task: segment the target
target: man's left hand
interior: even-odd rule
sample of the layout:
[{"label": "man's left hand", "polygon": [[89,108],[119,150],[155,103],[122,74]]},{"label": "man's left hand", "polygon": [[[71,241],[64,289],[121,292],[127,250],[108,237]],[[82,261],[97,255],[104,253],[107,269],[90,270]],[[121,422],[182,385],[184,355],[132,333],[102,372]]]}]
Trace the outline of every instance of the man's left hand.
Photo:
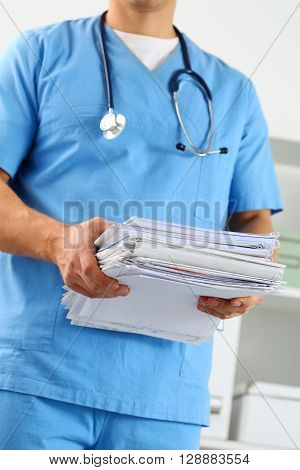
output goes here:
[{"label": "man's left hand", "polygon": [[201,296],[198,300],[197,308],[202,312],[212,315],[221,319],[228,319],[236,317],[244,314],[248,312],[257,305],[261,303],[264,297],[259,296],[245,297],[235,298],[227,300],[219,298]]}]

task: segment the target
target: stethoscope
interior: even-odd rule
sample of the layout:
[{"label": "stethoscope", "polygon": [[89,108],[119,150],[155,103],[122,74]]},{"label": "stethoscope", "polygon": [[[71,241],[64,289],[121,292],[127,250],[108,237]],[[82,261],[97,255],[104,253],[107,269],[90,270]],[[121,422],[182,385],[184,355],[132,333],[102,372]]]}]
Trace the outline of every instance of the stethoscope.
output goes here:
[{"label": "stethoscope", "polygon": [[[210,90],[203,78],[198,74],[192,70],[186,43],[180,31],[174,26],[175,31],[180,43],[185,67],[175,72],[171,78],[170,83],[176,114],[180,125],[189,144],[190,148],[181,143],[177,143],[176,148],[184,152],[185,151],[197,156],[202,157],[215,154],[226,154],[230,151],[227,147],[223,147],[213,150],[214,119],[212,103],[212,95]],[[179,107],[178,92],[180,83],[186,79],[187,76],[190,81],[192,79],[200,88],[204,93],[208,107],[209,121],[209,138],[208,145],[206,149],[195,145],[184,123]],[[103,132],[104,137],[108,140],[112,140],[118,137],[124,130],[126,126],[126,119],[124,115],[120,114],[115,114],[114,108],[110,69],[109,68],[106,44],[104,40],[105,33],[104,28],[106,12],[101,15],[100,22],[100,47],[102,56],[106,86],[108,111],[102,118],[100,122],[100,128]]]}]

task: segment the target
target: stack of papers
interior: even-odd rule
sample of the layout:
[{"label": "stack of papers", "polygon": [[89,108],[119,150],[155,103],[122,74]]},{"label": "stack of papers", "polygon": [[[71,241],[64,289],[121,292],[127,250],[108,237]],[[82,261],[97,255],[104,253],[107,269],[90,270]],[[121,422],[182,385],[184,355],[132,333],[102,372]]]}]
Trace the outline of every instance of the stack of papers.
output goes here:
[{"label": "stack of papers", "polygon": [[197,310],[197,298],[201,295],[227,299],[246,296],[275,294],[282,291],[284,270],[285,266],[271,261],[273,250],[279,246],[277,233],[261,235],[209,230],[137,218],[132,218],[122,224],[114,224],[101,235],[95,242],[99,267],[107,275],[117,279],[131,288],[130,296],[113,299],[91,299],[69,290],[63,297],[63,303],[69,310],[68,316],[72,324],[76,325],[148,335],[171,340],[194,343],[207,341],[218,327],[220,319]]}]

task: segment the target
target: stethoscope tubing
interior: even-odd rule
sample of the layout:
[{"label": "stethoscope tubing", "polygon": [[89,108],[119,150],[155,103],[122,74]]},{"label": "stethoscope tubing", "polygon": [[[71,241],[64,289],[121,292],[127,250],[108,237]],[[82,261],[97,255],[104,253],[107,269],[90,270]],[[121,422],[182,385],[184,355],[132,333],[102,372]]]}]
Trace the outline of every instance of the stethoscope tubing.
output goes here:
[{"label": "stethoscope tubing", "polygon": [[100,46],[101,52],[104,71],[106,88],[107,98],[107,106],[108,110],[113,110],[114,108],[112,88],[111,81],[111,76],[108,61],[108,57],[105,40],[104,39],[104,35],[105,33],[104,28],[107,11],[101,15],[100,22],[100,33],[99,37],[100,41]]},{"label": "stethoscope tubing", "polygon": [[[212,94],[210,89],[203,78],[199,74],[192,70],[188,49],[184,38],[181,32],[174,26],[175,32],[179,40],[181,48],[183,61],[185,68],[177,71],[173,74],[170,80],[170,85],[176,114],[181,128],[191,148],[187,148],[184,144],[179,143],[175,146],[178,150],[185,151],[194,155],[201,157],[208,155],[229,153],[227,147],[223,147],[212,151],[214,132],[214,117],[212,101]],[[178,93],[180,82],[184,80],[184,75],[187,75],[194,80],[203,91],[207,102],[209,118],[209,138],[207,150],[195,145],[184,123],[180,110],[178,98]],[[107,10],[101,15],[99,31],[100,47],[102,58],[105,79],[107,99],[107,105],[108,111],[106,115],[102,117],[100,124],[100,128],[103,132],[105,138],[111,140],[117,137],[125,129],[126,121],[125,116],[119,114],[115,117],[114,108],[114,103],[110,69],[105,40],[104,41],[105,31],[104,27]],[[107,121],[111,127],[106,127]]]}]

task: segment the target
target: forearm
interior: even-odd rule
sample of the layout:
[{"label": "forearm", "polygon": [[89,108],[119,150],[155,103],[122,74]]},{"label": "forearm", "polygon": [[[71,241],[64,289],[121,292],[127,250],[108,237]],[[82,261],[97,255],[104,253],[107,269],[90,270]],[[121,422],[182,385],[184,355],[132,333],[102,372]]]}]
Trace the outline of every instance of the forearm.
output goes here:
[{"label": "forearm", "polygon": [[[272,233],[273,229],[270,211],[258,211],[252,214],[251,212],[239,213],[234,214],[228,221],[228,229],[232,231],[247,233],[264,234]],[[278,254],[278,250],[274,250],[272,257],[274,262],[277,258]]]},{"label": "forearm", "polygon": [[230,229],[230,230],[235,231],[246,233],[265,234],[272,232],[273,230],[271,219],[266,219],[265,217],[255,216],[254,217],[244,221],[237,222],[237,221],[234,223],[229,225]]},{"label": "forearm", "polygon": [[0,179],[0,251],[8,252],[13,254],[32,257],[49,261],[55,262],[56,249],[61,245],[63,236],[64,224],[58,221],[40,213],[30,208],[22,202],[20,198],[7,186],[2,175]]}]

